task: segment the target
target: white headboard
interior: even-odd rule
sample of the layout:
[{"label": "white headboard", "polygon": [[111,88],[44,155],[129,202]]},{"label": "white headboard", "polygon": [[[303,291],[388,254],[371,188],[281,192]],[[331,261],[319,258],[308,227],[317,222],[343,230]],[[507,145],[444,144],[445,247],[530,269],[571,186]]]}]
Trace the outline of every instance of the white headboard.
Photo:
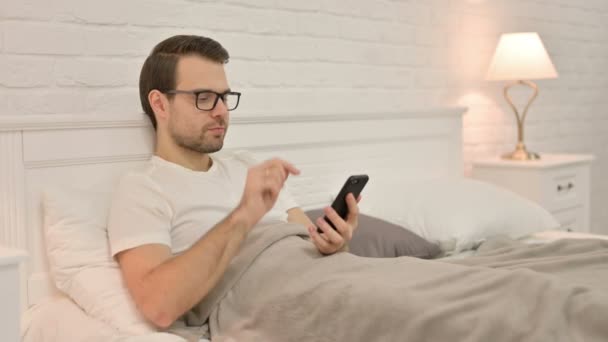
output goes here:
[{"label": "white headboard", "polygon": [[[339,115],[232,117],[224,149],[249,149],[261,159],[278,156],[289,160],[302,170],[301,177],[291,177],[289,181],[294,197],[304,209],[327,205],[349,174],[366,173],[371,177],[368,187],[422,179],[463,176],[461,127],[464,108],[441,108],[410,111],[406,113]],[[0,245],[24,249],[30,254],[22,273],[22,307],[36,303],[55,291],[47,272],[48,268],[42,230],[41,190],[48,184],[67,184],[85,189],[101,190],[111,188],[121,174],[149,157],[153,149],[153,132],[146,116],[134,115],[117,117],[52,115],[54,116],[0,116]]]}]

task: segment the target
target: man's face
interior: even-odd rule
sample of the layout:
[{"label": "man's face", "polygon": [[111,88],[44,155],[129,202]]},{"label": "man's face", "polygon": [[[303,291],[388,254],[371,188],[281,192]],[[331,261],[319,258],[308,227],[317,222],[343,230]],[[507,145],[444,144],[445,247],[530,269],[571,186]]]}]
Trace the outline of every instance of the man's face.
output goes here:
[{"label": "man's face", "polygon": [[[228,110],[220,97],[214,109],[207,111],[200,110],[196,106],[196,96],[191,94],[175,94],[169,105],[170,116],[168,122],[168,133],[177,145],[183,148],[205,154],[218,151],[222,148],[229,121]],[[211,61],[198,56],[184,56],[179,59],[176,70],[176,90],[210,90],[220,93],[227,92],[229,88],[223,64]]]}]

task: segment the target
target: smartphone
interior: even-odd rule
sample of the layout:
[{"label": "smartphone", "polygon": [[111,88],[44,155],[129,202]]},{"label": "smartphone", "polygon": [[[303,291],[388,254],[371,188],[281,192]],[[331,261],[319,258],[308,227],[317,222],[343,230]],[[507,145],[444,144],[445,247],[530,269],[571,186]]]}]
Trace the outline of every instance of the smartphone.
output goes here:
[{"label": "smartphone", "polygon": [[[344,184],[336,198],[334,200],[331,206],[338,214],[341,218],[346,219],[348,212],[348,206],[346,202],[346,197],[348,193],[352,193],[356,199],[359,195],[367,183],[369,179],[368,175],[362,174],[364,175],[353,175],[348,178]],[[325,216],[324,219],[332,228],[336,229],[330,219]],[[316,229],[320,233],[324,232],[319,228]]]}]

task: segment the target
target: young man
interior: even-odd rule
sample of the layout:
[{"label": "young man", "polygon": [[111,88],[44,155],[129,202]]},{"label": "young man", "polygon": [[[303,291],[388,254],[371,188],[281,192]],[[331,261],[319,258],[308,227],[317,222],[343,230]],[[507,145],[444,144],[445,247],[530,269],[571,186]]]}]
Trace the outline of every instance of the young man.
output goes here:
[{"label": "young man", "polygon": [[288,162],[276,159],[255,165],[247,155],[209,156],[221,149],[229,121],[229,111],[237,107],[240,94],[230,90],[223,68],[229,54],[216,42],[205,37],[177,36],[163,41],[154,49],[142,68],[140,87],[142,105],[156,128],[157,142],[155,154],[141,169],[127,174],[121,181],[112,204],[108,226],[111,251],[120,264],[127,286],[138,308],[146,318],[161,328],[167,327],[186,312],[186,322],[201,325],[207,320],[212,334],[227,336],[240,341],[484,341],[608,341],[608,331],[604,316],[608,310],[608,243],[594,240],[536,247],[513,246],[462,260],[427,261],[415,258],[363,258],[347,253],[338,253],[350,239],[357,225],[358,206],[352,195],[347,198],[350,214],[345,221],[329,208],[324,211],[336,227],[336,232],[320,217],[315,223],[324,233],[318,234],[315,226],[282,188],[289,175],[296,175],[300,172]]},{"label": "young man", "polygon": [[289,175],[297,175],[300,171],[285,160],[275,159],[256,164],[246,155],[236,155],[223,158],[209,156],[221,149],[229,124],[229,112],[237,108],[241,94],[230,89],[224,69],[229,57],[228,52],[217,42],[209,38],[197,36],[174,36],[158,44],[144,63],[140,78],[140,97],[143,109],[150,118],[156,131],[156,147],[154,155],[141,170],[131,172],[122,179],[112,204],[108,229],[112,254],[119,263],[128,288],[140,312],[158,327],[167,327],[207,295],[222,276],[250,230],[257,225],[279,221],[300,223],[308,227],[311,240],[322,254],[334,254],[345,247],[357,226],[358,206],[352,194],[347,197],[350,215],[344,221],[329,207],[324,210],[337,229],[333,229],[320,217],[315,223],[324,233],[319,234],[315,225],[282,188]]}]

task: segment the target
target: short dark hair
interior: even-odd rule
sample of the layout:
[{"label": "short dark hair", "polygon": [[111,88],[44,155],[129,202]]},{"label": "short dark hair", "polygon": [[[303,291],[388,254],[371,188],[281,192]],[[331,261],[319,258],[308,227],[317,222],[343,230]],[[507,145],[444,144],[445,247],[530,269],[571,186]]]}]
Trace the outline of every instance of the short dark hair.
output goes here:
[{"label": "short dark hair", "polygon": [[219,43],[211,38],[193,35],[177,35],[166,39],[156,45],[143,64],[140,75],[139,86],[140,98],[143,110],[150,119],[155,130],[157,129],[157,124],[155,116],[148,99],[149,92],[156,89],[162,92],[174,89],[176,85],[176,68],[179,57],[189,55],[197,55],[215,62],[225,64],[229,59],[229,55],[226,49]]}]

